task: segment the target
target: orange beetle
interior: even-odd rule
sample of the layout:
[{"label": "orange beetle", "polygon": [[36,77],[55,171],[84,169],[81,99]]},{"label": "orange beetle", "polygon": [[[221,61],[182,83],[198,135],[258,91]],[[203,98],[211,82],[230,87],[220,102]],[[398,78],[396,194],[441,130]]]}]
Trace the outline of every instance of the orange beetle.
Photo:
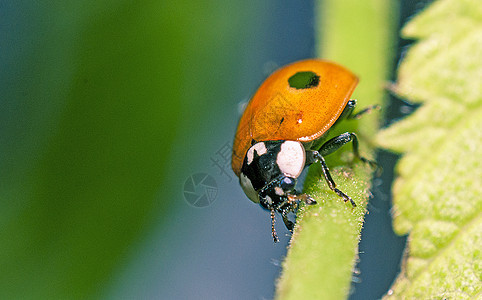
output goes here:
[{"label": "orange beetle", "polygon": [[234,140],[232,159],[232,166],[246,195],[252,200],[271,212],[272,235],[275,243],[278,239],[274,227],[274,215],[276,210],[280,213],[287,228],[291,231],[295,225],[288,218],[288,214],[296,209],[300,200],[309,205],[316,204],[315,200],[307,194],[298,193],[295,189],[296,181],[305,167],[320,161],[324,176],[330,188],[346,201],[350,201],[354,208],[356,204],[348,195],[337,189],[323,157],[335,151],[346,143],[352,142],[355,157],[374,166],[375,163],[359,156],[357,136],[351,132],[344,133],[327,141],[324,140],[329,129],[340,120],[356,118],[378,106],[373,106],[353,115],[357,100],[349,100],[358,82],[358,78],[349,70],[337,64],[324,60],[310,59],[293,63],[276,71],[266,79],[249,102],[240,120]]}]

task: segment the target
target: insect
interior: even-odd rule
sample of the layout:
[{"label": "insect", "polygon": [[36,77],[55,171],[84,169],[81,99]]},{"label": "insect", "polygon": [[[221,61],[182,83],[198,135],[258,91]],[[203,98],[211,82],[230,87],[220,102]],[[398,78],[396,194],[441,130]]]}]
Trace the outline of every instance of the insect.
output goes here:
[{"label": "insect", "polygon": [[325,60],[309,59],[290,64],[277,70],[263,82],[248,104],[240,120],[234,140],[232,158],[232,169],[239,178],[241,186],[248,198],[270,211],[272,237],[276,243],[278,239],[275,229],[275,212],[280,213],[286,227],[291,231],[294,227],[294,223],[288,219],[288,214],[296,209],[301,201],[311,206],[317,202],[309,195],[296,191],[295,186],[298,178],[305,167],[315,163],[320,163],[324,177],[330,188],[346,202],[349,201],[354,208],[356,205],[352,198],[340,190],[332,178],[324,158],[351,141],[355,158],[376,167],[376,163],[359,155],[357,134],[350,132],[346,132],[326,141],[328,130],[344,119],[357,119],[363,114],[379,106],[372,106],[354,114],[356,100],[349,99],[358,82],[358,78],[349,70],[337,64]]}]

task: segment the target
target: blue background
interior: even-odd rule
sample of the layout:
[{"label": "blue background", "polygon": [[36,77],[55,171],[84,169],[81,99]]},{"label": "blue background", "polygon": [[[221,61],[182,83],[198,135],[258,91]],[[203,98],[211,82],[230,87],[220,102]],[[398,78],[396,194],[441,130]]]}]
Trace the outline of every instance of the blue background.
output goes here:
[{"label": "blue background", "polygon": [[[305,0],[302,4],[286,1],[208,1],[200,5],[185,0],[170,4],[159,1],[136,3],[125,1],[42,2],[25,0],[13,1],[0,0],[0,189],[0,269],[0,296],[37,298],[68,297],[179,299],[271,299],[289,238],[286,230],[279,225],[281,243],[272,244],[268,213],[246,199],[223,151],[231,145],[242,107],[266,76],[277,67],[293,61],[314,56],[314,2]],[[385,172],[376,179],[360,246],[360,261],[354,274],[351,299],[377,299],[386,292],[399,270],[405,238],[393,235],[390,218],[390,189],[396,156],[382,151],[377,157]],[[216,200],[206,208],[194,207],[184,200],[185,182],[195,173],[209,174],[217,182]],[[388,124],[416,108],[393,97],[385,109]],[[430,1],[402,1],[400,26]],[[410,41],[400,40],[394,67]]]}]

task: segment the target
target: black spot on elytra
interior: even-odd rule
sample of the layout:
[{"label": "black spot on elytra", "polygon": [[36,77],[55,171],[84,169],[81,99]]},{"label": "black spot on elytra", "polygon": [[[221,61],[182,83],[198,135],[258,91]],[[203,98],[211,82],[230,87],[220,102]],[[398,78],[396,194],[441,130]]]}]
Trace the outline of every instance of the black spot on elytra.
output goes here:
[{"label": "black spot on elytra", "polygon": [[298,72],[290,77],[288,80],[290,87],[298,89],[305,89],[314,87],[318,86],[320,77],[315,73],[310,71],[305,71],[301,72]]}]

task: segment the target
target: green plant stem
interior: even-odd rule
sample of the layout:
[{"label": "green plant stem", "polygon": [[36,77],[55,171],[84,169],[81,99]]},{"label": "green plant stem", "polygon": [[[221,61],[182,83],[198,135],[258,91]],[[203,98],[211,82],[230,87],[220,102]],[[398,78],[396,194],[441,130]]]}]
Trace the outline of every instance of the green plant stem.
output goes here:
[{"label": "green plant stem", "polygon": [[[367,205],[372,171],[360,162],[351,163],[350,146],[346,146],[340,151],[328,160],[332,175],[339,188],[352,197],[358,205],[354,209],[329,189],[321,174],[318,165],[311,168],[305,183],[305,191],[313,196],[320,204],[300,209],[295,230],[277,287],[276,299],[342,299],[347,297],[352,279],[354,266],[357,256],[359,238]],[[317,53],[319,57],[332,60],[346,66],[360,76],[361,81],[355,92],[354,98],[358,99],[358,109],[382,102],[384,83],[391,68],[393,46],[396,10],[395,1],[387,0],[376,0],[364,1],[352,0],[346,1],[329,0],[318,2],[316,13],[318,20],[317,31]],[[362,121],[353,121],[337,129],[334,134],[343,131],[354,131],[366,142],[374,135],[378,127],[377,114],[362,117]],[[373,157],[375,151],[366,143],[362,143],[361,151],[364,156]]]}]

